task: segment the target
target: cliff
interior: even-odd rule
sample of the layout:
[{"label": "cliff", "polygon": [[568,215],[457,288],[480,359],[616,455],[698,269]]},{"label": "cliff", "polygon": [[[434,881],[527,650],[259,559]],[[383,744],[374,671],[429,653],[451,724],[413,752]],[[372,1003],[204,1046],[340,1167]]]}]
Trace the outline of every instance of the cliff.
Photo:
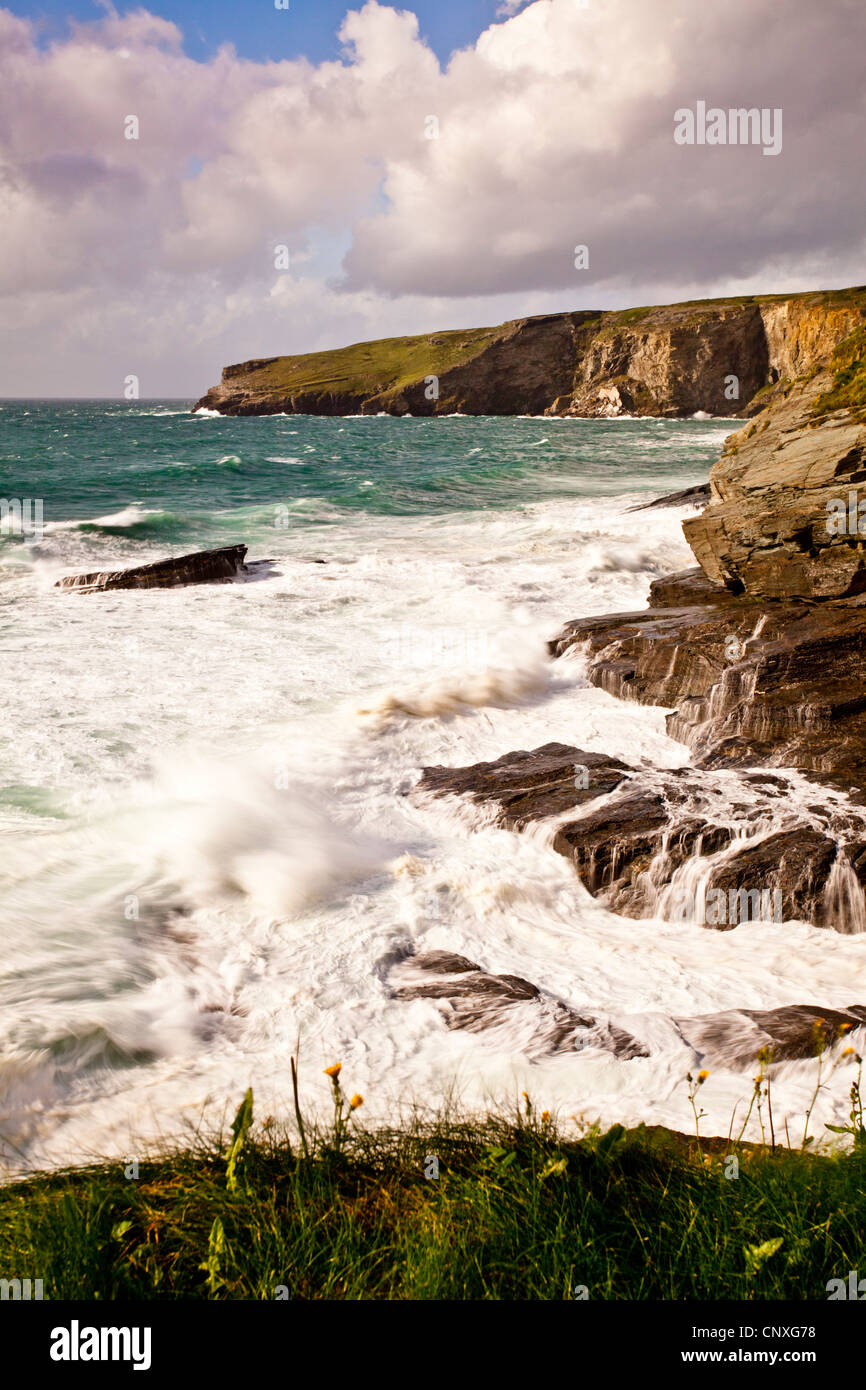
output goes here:
[{"label": "cliff", "polygon": [[862,506],[857,489],[866,479],[866,333],[862,325],[842,340],[826,365],[814,366],[795,379],[747,427],[727,438],[724,454],[710,474],[711,502],[701,515],[684,522],[684,533],[707,577],[734,592],[746,592],[770,598],[845,598],[866,592],[866,492]]},{"label": "cliff", "polygon": [[543,414],[609,417],[624,414],[682,417],[700,411],[723,416],[755,414],[801,376],[826,365],[840,343],[866,321],[866,288],[848,290],[700,301],[611,312],[582,311],[524,318],[493,327],[381,340],[318,353],[257,359],[225,368],[221,380],[196,405],[229,415],[292,414]]}]

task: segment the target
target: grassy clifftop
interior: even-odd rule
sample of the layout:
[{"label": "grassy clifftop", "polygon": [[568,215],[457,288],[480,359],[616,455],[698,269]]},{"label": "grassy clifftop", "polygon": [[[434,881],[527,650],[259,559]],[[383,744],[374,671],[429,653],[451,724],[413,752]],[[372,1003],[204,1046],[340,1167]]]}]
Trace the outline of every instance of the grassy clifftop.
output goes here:
[{"label": "grassy clifftop", "polygon": [[441,374],[453,367],[471,361],[491,340],[497,331],[491,327],[376,340],[354,344],[338,349],[274,358],[227,368],[223,378],[235,382],[252,378],[260,389],[283,391],[295,394],[337,392],[341,394],[366,397],[408,386],[429,374]]}]

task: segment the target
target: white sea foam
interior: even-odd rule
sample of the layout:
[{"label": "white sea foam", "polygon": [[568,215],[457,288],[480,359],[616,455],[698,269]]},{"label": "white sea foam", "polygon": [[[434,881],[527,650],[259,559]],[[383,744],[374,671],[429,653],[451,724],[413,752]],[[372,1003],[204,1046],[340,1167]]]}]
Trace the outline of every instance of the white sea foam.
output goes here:
[{"label": "white sea foam", "polygon": [[[310,565],[311,533],[300,528],[268,531],[279,572],[266,583],[113,595],[84,607],[57,596],[26,566],[7,575],[26,637],[26,683],[10,664],[0,675],[4,719],[22,731],[0,809],[3,946],[0,958],[0,1076],[5,1136],[34,1163],[66,1164],[102,1151],[125,1155],[199,1120],[215,1121],[253,1083],[258,1113],[292,1117],[286,1062],[300,1028],[305,1101],[312,1109],[329,1103],[321,1067],[339,1058],[371,1118],[392,1116],[397,1099],[433,1099],[455,1088],[468,1107],[525,1090],[564,1117],[689,1125],[685,1073],[697,1060],[670,1020],[722,1010],[808,1002],[830,1007],[857,1003],[866,940],[787,922],[712,932],[687,922],[619,919],[590,898],[540,826],[522,836],[494,827],[482,808],[412,796],[421,767],[475,763],[555,741],[669,769],[689,762],[686,749],[666,736],[663,711],[616,700],[585,682],[581,660],[549,663],[543,644],[567,618],[642,607],[652,577],[691,562],[679,525],[688,508],[628,513],[641,494],[427,518],[348,516],[319,497],[297,502],[296,511],[329,522],[314,544],[327,565]],[[411,948],[452,950],[492,971],[523,976],[574,1007],[613,1020],[653,1044],[650,1058],[621,1063],[599,1049],[529,1062],[520,1018],[487,1036],[446,1029],[434,1002],[393,999],[387,987],[387,960]],[[727,1133],[733,1105],[751,1092],[750,1076],[719,1065],[702,1091],[705,1132]],[[815,1083],[813,1064],[782,1065],[773,1088],[778,1125],[787,1114],[795,1143]],[[813,1131],[844,1118],[850,1078],[841,1065],[816,1103]],[[54,540],[84,565],[92,537],[62,530]],[[99,535],[100,564],[124,560],[124,536]],[[14,799],[14,787],[40,788],[40,805]]]},{"label": "white sea foam", "polygon": [[100,527],[122,529],[141,524],[149,517],[163,514],[154,509],[146,509],[137,504],[131,504],[115,513],[94,518],[53,522],[46,523],[44,529],[47,534],[80,529],[84,527]]}]

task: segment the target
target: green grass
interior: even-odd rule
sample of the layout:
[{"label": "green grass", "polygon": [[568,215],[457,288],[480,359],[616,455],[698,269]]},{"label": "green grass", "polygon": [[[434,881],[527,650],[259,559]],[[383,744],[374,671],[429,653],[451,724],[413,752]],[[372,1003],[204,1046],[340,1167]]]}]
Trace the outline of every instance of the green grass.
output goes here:
[{"label": "green grass", "polygon": [[866,421],[866,325],[861,325],[839,344],[831,360],[834,377],[832,386],[819,397],[813,408],[814,416],[824,416],[839,409],[850,409],[860,421]]},{"label": "green grass", "polygon": [[[731,1145],[716,1139],[704,1147],[664,1130],[614,1130],[566,1143],[549,1120],[532,1115],[473,1123],[409,1120],[398,1128],[364,1132],[352,1118],[338,1130],[308,1135],[308,1156],[266,1124],[255,1140],[246,1132],[251,1113],[240,1115],[228,1140],[179,1152],[142,1166],[136,1181],[118,1163],[36,1178],[0,1188],[0,1277],[43,1278],[46,1298],[125,1299],[272,1299],[278,1296],[296,1299],[572,1299],[578,1286],[600,1299],[825,1299],[827,1281],[866,1267],[866,1148],[834,1156],[755,1148],[738,1149],[739,1175],[732,1178]],[[428,1177],[431,1154],[438,1158],[439,1179]]]},{"label": "green grass", "polygon": [[387,391],[397,391],[430,375],[442,375],[450,368],[473,359],[486,347],[499,330],[492,328],[480,328],[378,340],[355,344],[339,349],[275,358],[238,380],[241,385],[246,380],[254,381],[256,389],[288,392],[293,394],[337,392],[368,397]]}]

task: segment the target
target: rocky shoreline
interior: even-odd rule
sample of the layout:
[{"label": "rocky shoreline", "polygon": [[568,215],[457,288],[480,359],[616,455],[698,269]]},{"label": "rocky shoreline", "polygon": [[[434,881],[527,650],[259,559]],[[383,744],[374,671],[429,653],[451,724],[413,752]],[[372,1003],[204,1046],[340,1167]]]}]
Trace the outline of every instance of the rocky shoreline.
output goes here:
[{"label": "rocky shoreline", "polygon": [[[472,804],[482,819],[519,834],[531,827],[573,866],[584,888],[606,908],[634,920],[680,921],[718,932],[795,920],[834,933],[866,935],[866,490],[866,352],[866,300],[859,290],[839,308],[804,306],[805,295],[750,307],[745,319],[774,324],[777,356],[789,374],[771,376],[742,411],[748,422],[728,439],[708,483],[657,500],[649,506],[691,506],[682,527],[697,564],[652,583],[646,610],[567,620],[549,644],[550,660],[582,663],[587,680],[612,697],[664,708],[668,734],[690,751],[690,765],[672,769],[627,762],[570,743],[503,751],[495,760],[464,767],[425,767],[412,796],[448,797]],[[443,951],[393,959],[386,975],[394,998],[438,1000],[447,1026],[477,1031],[518,1019],[528,1056],[598,1047],[623,1060],[647,1056],[649,1043],[603,1011],[580,1012],[523,978],[494,975],[473,962]],[[668,1021],[677,1036],[701,1054],[731,1067],[747,1066],[766,1047],[776,1061],[806,1057],[866,1024],[866,1005],[835,1009],[797,999],[770,1011],[742,1009]],[[79,576],[65,583],[74,588],[148,587],[226,578],[248,570],[242,546],[118,574]],[[243,374],[232,368],[222,389],[203,403],[232,415],[314,407],[307,397],[232,394]],[[524,382],[538,379],[551,364],[542,347],[545,319],[510,326],[504,340],[523,353],[529,324],[538,352],[523,356]],[[652,396],[653,413],[683,414],[682,375],[669,374],[667,397]],[[553,413],[592,413],[590,397],[575,390],[544,408]],[[705,315],[701,321],[709,372],[720,366]],[[360,400],[339,397],[323,413],[341,413]],[[744,314],[712,311],[727,329]],[[570,329],[599,333],[591,314]],[[469,413],[490,407],[490,397],[478,397]],[[496,397],[503,413],[519,399]]]},{"label": "rocky shoreline", "polygon": [[[416,798],[454,797],[478,807],[481,817],[518,833],[534,825],[573,866],[586,890],[612,911],[637,919],[682,920],[713,931],[796,920],[839,933],[866,934],[866,523],[855,488],[866,479],[866,395],[863,388],[864,334],[861,327],[820,367],[791,383],[749,425],[730,437],[705,494],[698,488],[649,505],[709,504],[682,524],[699,566],[652,583],[647,610],[568,621],[548,647],[554,661],[583,661],[587,679],[614,697],[665,707],[668,733],[692,751],[691,765],[673,770],[639,766],[568,744],[505,752],[497,760],[466,767],[427,767],[414,790]],[[644,1042],[604,1015],[581,1015],[524,979],[490,976],[472,962],[438,952],[410,958],[391,973],[397,997],[438,999],[448,1027],[495,1028],[505,1013],[521,1012],[530,1054],[596,1046],[624,1060],[647,1055]],[[670,1023],[679,1036],[714,1065],[747,1068],[763,1050],[774,1062],[809,1057],[866,1024],[866,1006],[835,1010],[799,1001],[765,1012],[742,1009]]]},{"label": "rocky shoreline", "polygon": [[[665,707],[669,735],[689,747],[692,763],[676,770],[639,766],[571,745],[549,744],[467,767],[427,767],[414,790],[416,798],[453,797],[476,806],[481,817],[518,833],[534,825],[572,865],[587,891],[616,913],[637,919],[682,920],[713,931],[796,919],[837,933],[866,933],[866,564],[856,485],[866,480],[866,401],[863,394],[864,332],[860,329],[827,363],[789,385],[750,425],[730,437],[710,477],[708,505],[682,524],[699,566],[654,582],[646,610],[568,621],[549,646],[552,659],[584,662],[587,679],[614,697]],[[438,999],[448,1027],[495,1027],[505,1010],[524,1014],[528,1049],[548,1054],[595,1045],[625,1060],[646,1054],[644,1043],[605,1016],[581,1015],[524,979],[490,976],[473,963],[435,951],[399,964],[392,976],[397,997]],[[705,1058],[737,1068],[751,1065],[762,1048],[776,1061],[810,1056],[866,1023],[863,1004],[839,1011],[800,1001],[762,1013],[743,1009],[670,1023]],[[696,504],[707,500],[697,488],[650,505]],[[832,523],[844,498],[845,530]]]}]

